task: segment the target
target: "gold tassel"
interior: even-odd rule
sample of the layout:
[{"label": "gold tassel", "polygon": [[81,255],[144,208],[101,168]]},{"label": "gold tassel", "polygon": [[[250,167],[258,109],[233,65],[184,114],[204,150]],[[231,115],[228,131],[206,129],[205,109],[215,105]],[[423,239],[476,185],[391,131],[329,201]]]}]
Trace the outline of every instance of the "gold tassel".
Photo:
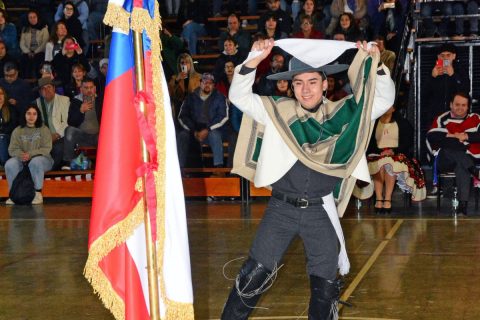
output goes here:
[{"label": "gold tassel", "polygon": [[129,24],[130,15],[124,8],[112,3],[108,3],[107,11],[105,15],[103,20],[104,24],[114,27],[118,28],[128,35],[130,28]]}]

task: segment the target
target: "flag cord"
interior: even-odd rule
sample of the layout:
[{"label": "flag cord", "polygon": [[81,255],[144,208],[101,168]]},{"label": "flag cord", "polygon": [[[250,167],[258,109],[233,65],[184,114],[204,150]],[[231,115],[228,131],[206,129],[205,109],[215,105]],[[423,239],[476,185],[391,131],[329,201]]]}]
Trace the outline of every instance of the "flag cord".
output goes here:
[{"label": "flag cord", "polygon": [[[142,189],[144,194],[143,198],[144,204],[144,218],[146,242],[147,258],[148,283],[149,289],[150,319],[153,320],[160,320],[159,296],[158,285],[158,277],[156,263],[156,249],[152,237],[152,229],[147,200],[146,176],[142,176]],[[135,66],[136,88],[137,92],[142,92],[145,88],[145,80],[143,58],[143,43],[142,34],[137,31],[133,31]],[[148,163],[151,161],[145,141],[142,138],[142,157],[143,163]],[[147,109],[143,100],[139,100],[139,106],[141,111],[147,119]]]}]

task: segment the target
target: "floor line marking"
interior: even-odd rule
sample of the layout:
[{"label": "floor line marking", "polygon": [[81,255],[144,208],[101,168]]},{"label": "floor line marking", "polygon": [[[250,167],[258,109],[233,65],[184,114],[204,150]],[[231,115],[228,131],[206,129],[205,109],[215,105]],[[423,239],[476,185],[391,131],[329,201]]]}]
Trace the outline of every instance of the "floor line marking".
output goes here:
[{"label": "floor line marking", "polygon": [[[392,238],[397,231],[404,220],[403,219],[399,219],[387,234],[384,239],[377,247],[373,253],[364,265],[345,291],[342,295],[340,299],[344,301],[348,301],[348,299],[361,281],[375,262],[388,243]],[[339,303],[339,311],[344,306]]]},{"label": "floor line marking", "polygon": [[[308,319],[308,317],[306,316],[302,316],[298,317],[294,316],[267,316],[263,317],[249,317],[249,319],[254,320],[277,320],[290,319],[288,320],[295,319]],[[360,317],[348,316],[344,317],[340,316],[339,319],[342,320],[400,320],[402,319],[386,318],[364,317]],[[221,320],[217,318],[216,318],[212,318],[208,320]]]}]

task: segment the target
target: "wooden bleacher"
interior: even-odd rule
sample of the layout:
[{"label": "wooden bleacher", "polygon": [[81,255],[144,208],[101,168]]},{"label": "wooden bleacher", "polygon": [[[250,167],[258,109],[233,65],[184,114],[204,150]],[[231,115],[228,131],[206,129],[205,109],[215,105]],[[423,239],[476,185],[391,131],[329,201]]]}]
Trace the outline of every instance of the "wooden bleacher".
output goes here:
[{"label": "wooden bleacher", "polygon": [[[75,171],[50,171],[45,174],[45,180],[42,192],[43,196],[47,198],[78,198],[91,197],[93,190],[93,182],[94,170],[87,170]],[[0,197],[8,198],[8,187],[6,177],[4,172],[0,172]]]}]

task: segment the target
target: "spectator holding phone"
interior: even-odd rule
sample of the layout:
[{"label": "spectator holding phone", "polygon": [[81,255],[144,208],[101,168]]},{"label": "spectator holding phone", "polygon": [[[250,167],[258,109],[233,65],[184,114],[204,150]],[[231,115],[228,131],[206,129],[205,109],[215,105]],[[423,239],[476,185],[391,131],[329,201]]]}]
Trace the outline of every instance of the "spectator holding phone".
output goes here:
[{"label": "spectator holding phone", "polygon": [[[450,43],[444,43],[437,49],[437,58],[435,66],[433,66],[430,79],[428,80],[425,95],[429,101],[428,105],[429,111],[428,113],[430,117],[434,114],[449,110],[450,102],[454,93],[457,92],[469,92],[470,90],[469,86],[470,82],[468,75],[461,70],[461,68],[456,68],[456,47]],[[431,123],[434,118],[428,118],[426,123]]]},{"label": "spectator holding phone", "polygon": [[68,117],[68,126],[65,130],[65,141],[63,158],[64,162],[61,170],[70,170],[70,163],[75,157],[75,146],[97,146],[98,142],[98,137],[102,111],[103,98],[96,95],[96,86],[94,80],[90,78],[83,78],[81,85],[81,93],[71,100]]},{"label": "spectator holding phone", "polygon": [[64,40],[61,54],[57,54],[53,59],[52,63],[53,69],[56,75],[58,80],[64,85],[68,84],[70,81],[72,69],[73,65],[78,63],[82,64],[87,72],[91,69],[87,59],[84,55],[79,45],[73,37],[67,36]]}]

